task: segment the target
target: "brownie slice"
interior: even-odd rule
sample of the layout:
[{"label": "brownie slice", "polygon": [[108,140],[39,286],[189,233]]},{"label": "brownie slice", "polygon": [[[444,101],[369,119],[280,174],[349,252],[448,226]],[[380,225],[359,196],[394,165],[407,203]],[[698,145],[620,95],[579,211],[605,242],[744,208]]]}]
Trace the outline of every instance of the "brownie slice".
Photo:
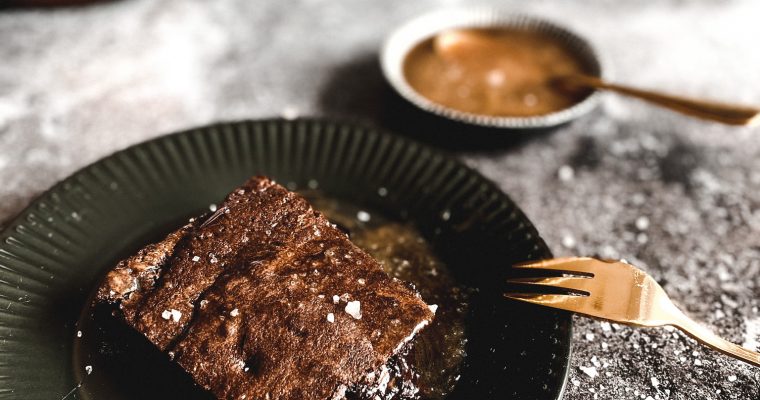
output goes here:
[{"label": "brownie slice", "polygon": [[157,243],[149,245],[110,271],[98,291],[97,301],[118,304],[117,315],[177,361],[198,383],[221,399],[342,399],[349,393],[359,393],[362,398],[383,397],[396,378],[390,365],[398,365],[398,355],[416,333],[431,321],[434,315],[434,306],[428,306],[410,285],[387,276],[378,262],[350,242],[347,236],[311,207],[305,199],[264,177],[253,177],[229,195],[214,214],[194,220]]}]

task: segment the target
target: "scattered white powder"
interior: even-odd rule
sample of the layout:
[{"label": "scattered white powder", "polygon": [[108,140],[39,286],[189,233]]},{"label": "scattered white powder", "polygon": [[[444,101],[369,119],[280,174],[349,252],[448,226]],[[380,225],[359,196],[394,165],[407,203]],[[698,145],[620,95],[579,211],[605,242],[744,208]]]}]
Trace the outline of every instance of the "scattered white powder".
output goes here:
[{"label": "scattered white powder", "polygon": [[538,96],[532,93],[528,93],[523,96],[523,104],[529,107],[533,107],[537,105],[538,103]]},{"label": "scattered white powder", "polygon": [[567,165],[564,165],[559,168],[558,173],[558,177],[561,181],[566,182],[571,181],[574,177],[574,172],[573,168]]},{"label": "scattered white powder", "polygon": [[576,246],[576,242],[575,238],[571,235],[567,234],[569,235],[564,235],[562,239],[562,246],[566,248],[573,248]]},{"label": "scattered white powder", "polygon": [[744,341],[743,346],[752,350],[756,350],[760,349],[760,342],[758,341],[760,338],[760,318],[756,318],[752,319],[745,319],[745,329]]},{"label": "scattered white powder", "polygon": [[345,312],[352,316],[353,318],[357,319],[361,319],[362,316],[361,311],[361,306],[360,301],[349,301],[346,306],[345,308]]},{"label": "scattered white powder", "polygon": [[299,116],[299,112],[298,108],[292,105],[288,105],[281,111],[281,115],[284,119],[291,120],[295,119]]},{"label": "scattered white powder", "polygon": [[491,86],[496,87],[501,86],[505,82],[506,78],[504,71],[497,69],[493,69],[487,73],[486,78],[487,83]]},{"label": "scattered white powder", "polygon": [[641,216],[636,219],[635,224],[636,228],[639,230],[647,230],[650,225],[650,221],[648,217],[644,216]]}]

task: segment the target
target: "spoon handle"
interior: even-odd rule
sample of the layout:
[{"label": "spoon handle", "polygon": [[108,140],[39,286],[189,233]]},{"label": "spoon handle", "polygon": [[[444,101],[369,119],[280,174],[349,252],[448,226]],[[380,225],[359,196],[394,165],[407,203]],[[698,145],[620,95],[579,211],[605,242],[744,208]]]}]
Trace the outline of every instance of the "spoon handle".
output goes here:
[{"label": "spoon handle", "polygon": [[760,123],[760,108],[729,104],[671,95],[655,91],[640,89],[608,82],[596,77],[585,75],[574,75],[562,79],[563,83],[574,85],[579,85],[608,90],[647,101],[687,115],[731,125],[747,125],[752,126]]}]

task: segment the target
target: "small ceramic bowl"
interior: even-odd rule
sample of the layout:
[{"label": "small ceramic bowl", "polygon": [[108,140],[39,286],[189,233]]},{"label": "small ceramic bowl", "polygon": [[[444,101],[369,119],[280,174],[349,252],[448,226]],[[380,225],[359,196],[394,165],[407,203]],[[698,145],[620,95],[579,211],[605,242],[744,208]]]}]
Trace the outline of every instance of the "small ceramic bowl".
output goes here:
[{"label": "small ceramic bowl", "polygon": [[446,9],[421,16],[406,23],[400,27],[389,36],[383,46],[380,57],[381,66],[386,79],[402,97],[423,110],[457,121],[492,128],[502,128],[518,130],[549,128],[568,122],[590,111],[598,102],[598,91],[592,91],[590,95],[568,108],[542,115],[523,117],[491,116],[460,111],[434,102],[416,92],[405,79],[403,67],[406,56],[417,44],[445,30],[456,28],[497,28],[502,27],[538,31],[552,36],[569,48],[588,66],[590,74],[606,78],[601,57],[586,40],[564,28],[545,20],[525,15],[491,9]]}]

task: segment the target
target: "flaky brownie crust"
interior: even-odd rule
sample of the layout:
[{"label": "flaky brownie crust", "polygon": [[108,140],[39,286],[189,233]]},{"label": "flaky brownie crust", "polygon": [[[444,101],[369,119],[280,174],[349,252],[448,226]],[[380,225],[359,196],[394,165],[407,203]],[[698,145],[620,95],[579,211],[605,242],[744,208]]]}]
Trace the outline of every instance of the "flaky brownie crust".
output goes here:
[{"label": "flaky brownie crust", "polygon": [[162,350],[167,352],[205,388],[223,399],[341,399],[347,390],[363,385],[362,391],[368,393],[383,391],[388,384],[384,366],[418,331],[432,320],[434,314],[414,290],[402,282],[388,277],[376,261],[349,241],[345,234],[331,224],[302,198],[264,177],[254,177],[230,194],[214,214],[191,222],[158,243],[147,246],[109,272],[98,293],[98,301],[118,304],[123,319]]}]

